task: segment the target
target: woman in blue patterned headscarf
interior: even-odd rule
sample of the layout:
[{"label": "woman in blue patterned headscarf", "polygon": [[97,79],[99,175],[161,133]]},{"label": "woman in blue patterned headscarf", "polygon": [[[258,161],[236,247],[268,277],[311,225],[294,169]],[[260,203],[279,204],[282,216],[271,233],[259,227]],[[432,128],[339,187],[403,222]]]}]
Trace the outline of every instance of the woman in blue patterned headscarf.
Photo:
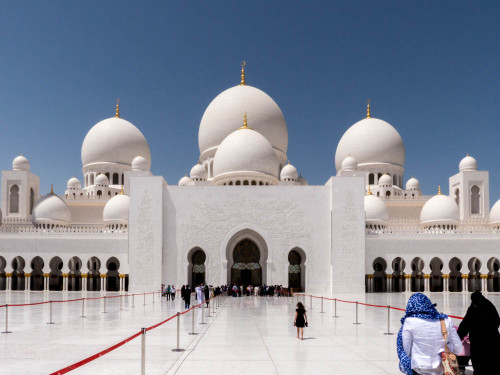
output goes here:
[{"label": "woman in blue patterned headscarf", "polygon": [[[406,306],[406,311],[405,316],[401,318],[401,328],[398,334],[397,344],[399,361],[399,369],[407,375],[413,375],[414,373],[412,369],[412,362],[410,356],[405,351],[403,347],[403,328],[406,318],[416,318],[423,319],[427,321],[437,321],[448,318],[447,316],[438,312],[428,297],[421,293],[416,293],[410,297]],[[438,330],[439,334],[441,334],[441,330]]]}]

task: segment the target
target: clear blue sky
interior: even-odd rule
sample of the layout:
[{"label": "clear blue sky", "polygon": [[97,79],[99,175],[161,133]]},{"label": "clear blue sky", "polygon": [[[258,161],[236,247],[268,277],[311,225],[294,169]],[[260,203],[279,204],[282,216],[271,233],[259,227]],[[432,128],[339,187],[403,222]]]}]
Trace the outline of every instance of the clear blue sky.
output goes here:
[{"label": "clear blue sky", "polygon": [[500,2],[372,1],[144,1],[3,1],[0,6],[0,169],[10,169],[13,157],[22,152],[30,159],[33,172],[41,176],[41,193],[48,192],[52,183],[57,193],[63,193],[68,179],[74,175],[81,179],[80,148],[86,133],[98,121],[113,116],[116,98],[120,97],[122,117],[132,122],[144,133],[151,147],[153,174],[164,176],[168,183],[175,184],[198,159],[198,126],[205,109],[216,94],[239,83],[240,60],[247,60],[247,83],[263,90],[275,99],[285,115],[289,132],[288,157],[311,184],[322,184],[335,173],[334,158],[337,143],[346,129],[364,116],[367,97],[372,99],[372,116],[386,120],[398,129],[406,145],[406,180],[413,175],[420,179],[424,194],[436,193],[438,184],[448,191],[448,177],[457,172],[459,160],[468,152],[478,160],[479,169],[490,171],[491,204],[500,197],[499,101],[500,33]]}]

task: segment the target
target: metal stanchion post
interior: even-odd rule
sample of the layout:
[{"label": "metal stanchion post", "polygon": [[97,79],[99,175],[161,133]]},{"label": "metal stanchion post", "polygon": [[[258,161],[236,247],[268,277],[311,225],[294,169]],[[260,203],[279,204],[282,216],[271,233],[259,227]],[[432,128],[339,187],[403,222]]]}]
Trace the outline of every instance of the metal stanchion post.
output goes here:
[{"label": "metal stanchion post", "polygon": [[199,334],[195,332],[195,327],[194,329],[195,323],[194,325],[195,319],[195,310],[196,310],[193,306],[192,311],[192,332],[189,333],[189,335],[195,335]]},{"label": "metal stanchion post", "polygon": [[104,297],[102,298],[104,298],[103,309],[103,313],[107,313],[106,310],[106,299],[108,298]]},{"label": "metal stanchion post", "polygon": [[335,297],[334,302],[334,313],[333,317],[338,317],[337,314],[337,300]]},{"label": "metal stanchion post", "polygon": [[[207,313],[207,317],[211,317],[210,312],[210,302],[208,302]],[[206,301],[205,302],[206,304]]]},{"label": "metal stanchion post", "polygon": [[141,375],[145,375],[145,360],[146,352],[145,348],[146,342],[146,328],[141,328],[142,333],[141,342]]},{"label": "metal stanchion post", "polygon": [[119,310],[123,310],[123,300],[122,296],[119,296],[120,300],[120,306]]},{"label": "metal stanchion post", "polygon": [[132,306],[130,307],[134,308],[135,307],[134,302],[134,294],[132,294]]},{"label": "metal stanchion post", "polygon": [[321,300],[321,312],[319,313],[324,313],[323,308],[324,299],[322,295]]},{"label": "metal stanchion post", "polygon": [[6,334],[8,333],[12,333],[12,332],[8,330],[8,306],[10,305],[6,304],[5,307],[6,311],[5,309],[5,331],[1,332]]},{"label": "metal stanchion post", "polygon": [[82,298],[82,313],[81,318],[85,318],[86,317],[84,313],[84,309],[85,305],[84,307],[85,298]]},{"label": "metal stanchion post", "polygon": [[201,316],[202,320],[200,324],[205,324],[204,321],[204,315],[203,310],[205,305],[202,301],[201,307],[200,305],[201,311]]},{"label": "metal stanchion post", "polygon": [[48,301],[50,302],[49,307],[50,305],[49,314],[49,322],[46,324],[54,324],[54,322],[52,320],[53,315],[52,304],[53,301],[52,300]]},{"label": "metal stanchion post", "polygon": [[154,298],[155,293],[152,293],[153,297],[151,298],[153,298],[153,302],[151,303],[155,303]]},{"label": "metal stanchion post", "polygon": [[389,304],[387,307],[388,311],[387,322],[387,332],[383,334],[386,335],[394,335],[394,334],[390,332],[390,310],[391,308]]},{"label": "metal stanchion post", "polygon": [[310,298],[310,309],[314,308],[312,306],[312,298],[313,300],[312,295],[311,293]]},{"label": "metal stanchion post", "polygon": [[185,350],[183,349],[181,349],[180,346],[180,312],[177,312],[177,347],[174,349],[171,350],[174,352],[181,352]]},{"label": "metal stanchion post", "polygon": [[358,322],[358,301],[356,301],[356,319],[355,323],[352,323],[357,325],[361,323]]},{"label": "metal stanchion post", "polygon": [[146,301],[145,303],[146,300],[145,294],[146,295],[147,294],[143,293],[143,298],[144,300],[143,305],[146,305]]}]

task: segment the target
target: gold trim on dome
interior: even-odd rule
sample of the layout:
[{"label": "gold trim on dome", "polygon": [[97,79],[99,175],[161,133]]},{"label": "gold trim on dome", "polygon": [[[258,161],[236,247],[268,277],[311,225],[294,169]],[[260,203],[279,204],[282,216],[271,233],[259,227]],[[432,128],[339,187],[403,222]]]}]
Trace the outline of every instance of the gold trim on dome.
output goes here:
[{"label": "gold trim on dome", "polygon": [[54,195],[53,186],[54,185],[51,185],[51,189],[50,194],[53,195]]},{"label": "gold trim on dome", "polygon": [[366,118],[371,118],[370,109],[370,104],[371,100],[369,99],[368,98],[367,105],[367,113]]},{"label": "gold trim on dome", "polygon": [[441,191],[441,187],[439,185],[438,188],[438,194],[436,195],[442,195]]},{"label": "gold trim on dome", "polygon": [[248,126],[247,119],[247,114],[245,111],[244,115],[243,126],[238,129],[248,129],[253,130],[252,128]]},{"label": "gold trim on dome", "polygon": [[244,86],[245,85],[246,85],[245,75],[245,71],[244,67],[246,66],[246,62],[243,60],[241,63],[241,80],[240,85]]},{"label": "gold trim on dome", "polygon": [[118,118],[120,118],[119,109],[119,103],[120,99],[118,97],[117,101],[115,113],[115,117]]}]

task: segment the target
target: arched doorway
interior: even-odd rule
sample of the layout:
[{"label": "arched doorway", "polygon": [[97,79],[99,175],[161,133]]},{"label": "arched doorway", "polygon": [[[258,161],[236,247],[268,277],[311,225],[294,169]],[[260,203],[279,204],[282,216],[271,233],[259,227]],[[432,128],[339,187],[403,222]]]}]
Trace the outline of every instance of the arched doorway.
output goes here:
[{"label": "arched doorway", "polygon": [[101,263],[99,259],[97,257],[93,256],[88,260],[87,265],[88,270],[87,285],[87,290],[90,291],[99,291],[100,289],[100,273]]},{"label": "arched doorway", "polygon": [[34,291],[42,291],[44,287],[44,282],[43,271],[44,263],[43,259],[39,256],[37,256],[33,258],[31,262],[31,266],[32,270],[30,280],[31,286],[30,284],[30,289]]},{"label": "arched doorway", "polygon": [[7,263],[5,259],[1,255],[0,258],[0,290],[5,290],[6,288],[6,283],[5,268]]},{"label": "arched doorway", "polygon": [[231,268],[231,285],[262,285],[262,268],[260,264],[260,252],[258,247],[255,242],[247,238],[238,242],[234,248],[233,253],[233,260],[234,262]]},{"label": "arched doorway", "polygon": [[449,262],[450,275],[449,284],[449,291],[452,292],[461,292],[462,290],[462,280],[461,275],[462,263],[460,259],[456,257],[453,257]]},{"label": "arched doorway", "polygon": [[119,260],[115,257],[110,257],[106,263],[106,267],[108,271],[106,275],[106,280],[107,278],[106,285],[106,290],[109,291],[118,291],[120,290],[119,285],[119,271],[120,264]]},{"label": "arched doorway", "polygon": [[430,292],[443,292],[443,279],[442,275],[443,263],[440,258],[436,257],[430,261],[431,274],[429,289],[430,287]]},{"label": "arched doorway", "polygon": [[20,256],[16,256],[12,262],[12,267],[13,269],[11,281],[11,290],[24,290],[25,288],[25,278],[24,274],[25,262],[24,258]]},{"label": "arched doorway", "polygon": [[476,257],[474,257],[469,260],[468,265],[469,270],[468,287],[468,291],[470,292],[481,291],[481,281],[480,277],[481,275],[480,271],[482,266],[481,261]]},{"label": "arched doorway", "polygon": [[373,275],[373,292],[387,292],[387,285],[386,281],[387,277],[386,273],[387,263],[383,258],[379,257],[374,260],[373,265],[374,272]]},{"label": "arched doorway", "polygon": [[393,285],[393,289],[391,289],[395,292],[404,292],[405,290],[405,275],[404,271],[406,266],[405,260],[400,257],[398,257],[393,260],[392,265],[393,271],[392,275]]},{"label": "arched doorway", "polygon": [[500,262],[498,258],[494,257],[493,257],[488,260],[487,266],[488,268],[488,286],[487,290],[491,292],[499,292],[500,290]]},{"label": "arched doorway", "polygon": [[417,257],[412,260],[411,265],[412,274],[411,285],[411,291],[414,292],[424,292],[425,284],[424,286],[423,270],[425,265],[423,260],[421,258]]},{"label": "arched doorway", "polygon": [[206,255],[204,251],[200,249],[194,249],[190,257],[189,262],[190,274],[189,284],[193,290],[197,285],[206,283],[206,268],[205,264],[206,260]]},{"label": "arched doorway", "polygon": [[69,274],[68,289],[70,291],[78,291],[82,290],[81,279],[81,271],[82,262],[80,258],[76,256],[75,256],[70,259],[70,260],[68,265],[70,270]]},{"label": "arched doorway", "polygon": [[293,288],[293,292],[301,292],[305,290],[305,255],[301,249],[295,248],[289,252],[288,257],[289,266],[288,267],[288,288]]},{"label": "arched doorway", "polygon": [[56,256],[50,260],[49,266],[50,268],[49,286],[49,290],[54,291],[62,291],[63,287],[63,277],[61,271],[63,267],[63,262],[60,257]]}]

